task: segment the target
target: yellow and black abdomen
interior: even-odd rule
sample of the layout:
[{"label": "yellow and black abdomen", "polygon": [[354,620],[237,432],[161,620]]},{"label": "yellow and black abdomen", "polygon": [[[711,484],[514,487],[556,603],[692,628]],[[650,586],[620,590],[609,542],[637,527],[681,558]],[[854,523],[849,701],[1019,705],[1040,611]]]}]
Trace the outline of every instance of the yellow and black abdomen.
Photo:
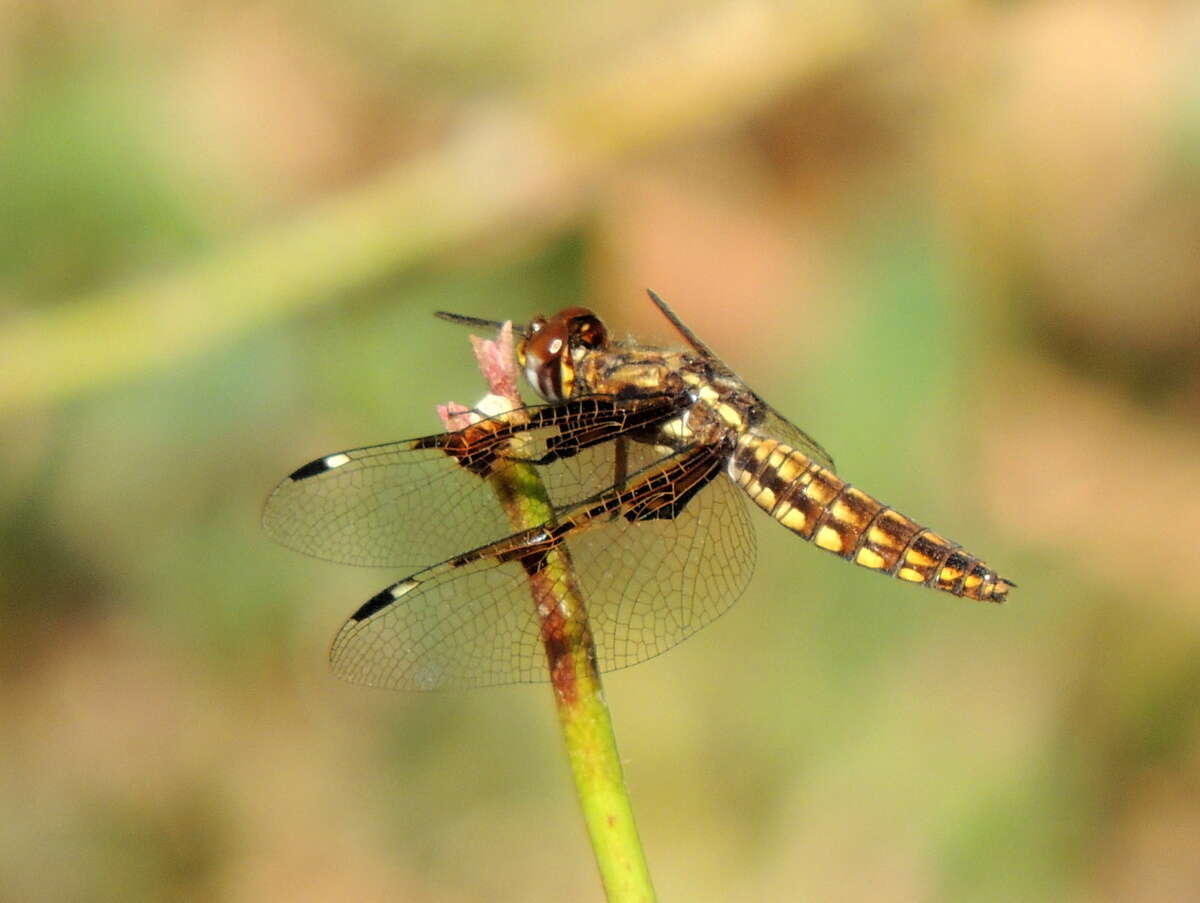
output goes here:
[{"label": "yellow and black abdomen", "polygon": [[776,440],[749,433],[741,436],[729,464],[729,476],[765,511],[787,528],[819,546],[857,564],[911,582],[981,601],[1003,602],[1012,584],[958,546],[850,485],[796,449]]}]

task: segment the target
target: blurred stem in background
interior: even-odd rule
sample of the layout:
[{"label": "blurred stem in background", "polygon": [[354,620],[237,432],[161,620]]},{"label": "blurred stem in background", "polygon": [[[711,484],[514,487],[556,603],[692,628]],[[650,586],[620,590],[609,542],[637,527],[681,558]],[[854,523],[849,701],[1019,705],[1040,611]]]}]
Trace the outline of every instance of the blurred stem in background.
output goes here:
[{"label": "blurred stem in background", "polygon": [[[612,903],[648,903],[656,899],[624,779],[614,733],[598,670],[596,651],[585,604],[566,545],[546,550],[541,566],[527,571],[533,605],[538,619],[558,715],[582,811],[608,900]],[[490,392],[472,411],[457,405],[443,406],[439,412],[448,430],[466,429],[481,418],[475,411],[491,416],[521,408],[510,323],[504,325],[496,342],[471,338],[481,370]],[[487,479],[506,513],[514,533],[540,527],[554,520],[554,507],[534,466],[512,460],[500,462]],[[514,458],[520,458],[520,437],[514,439]]]},{"label": "blurred stem in background", "polygon": [[648,149],[741,120],[786,91],[868,49],[876,19],[853,3],[775,8],[765,4],[727,4],[709,11],[633,50],[616,65],[549,87],[535,96],[492,103],[439,149],[400,163],[358,187],[323,202],[176,273],[90,294],[58,307],[10,321],[0,336],[0,354],[9,376],[0,383],[0,409],[9,413],[54,402],[99,385],[198,354],[253,328],[420,264],[476,237],[497,234],[521,220],[544,229],[571,217],[591,186],[612,165]]}]

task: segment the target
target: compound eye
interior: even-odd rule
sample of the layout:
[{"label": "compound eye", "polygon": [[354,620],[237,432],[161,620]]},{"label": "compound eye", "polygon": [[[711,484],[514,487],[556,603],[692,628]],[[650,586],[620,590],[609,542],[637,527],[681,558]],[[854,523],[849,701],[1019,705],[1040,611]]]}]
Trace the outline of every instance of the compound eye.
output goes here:
[{"label": "compound eye", "polygon": [[521,367],[526,367],[527,351],[531,344],[535,345],[540,344],[535,337],[544,330],[547,322],[545,318],[539,315],[530,321],[525,327],[521,337],[515,349],[517,361]]},{"label": "compound eye", "polygon": [[577,317],[574,323],[574,332],[579,344],[589,349],[597,349],[607,344],[607,330],[601,321],[593,315]]},{"label": "compound eye", "polygon": [[540,317],[530,323],[528,333],[521,345],[518,359],[531,386],[547,401],[556,402],[564,400],[570,388],[564,385],[563,376],[567,330],[567,324],[560,316],[548,321]]}]

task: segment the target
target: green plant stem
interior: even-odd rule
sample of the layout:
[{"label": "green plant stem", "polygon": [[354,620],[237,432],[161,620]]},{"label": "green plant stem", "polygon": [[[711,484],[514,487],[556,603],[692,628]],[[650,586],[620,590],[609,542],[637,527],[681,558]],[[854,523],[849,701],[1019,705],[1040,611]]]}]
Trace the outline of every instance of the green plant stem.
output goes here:
[{"label": "green plant stem", "polygon": [[607,896],[609,901],[652,901],[655,895],[624,780],[612,724],[594,661],[594,649],[584,621],[581,639],[570,647],[569,657],[573,673],[575,693],[566,699],[555,684],[555,694],[560,722],[582,810]]},{"label": "green plant stem", "polygon": [[[530,578],[533,601],[538,611],[557,712],[579,800],[608,901],[653,901],[655,896],[624,779],[611,718],[603,692],[587,612],[566,546],[549,552],[542,570]],[[532,472],[515,478],[520,498],[518,519],[522,529],[546,522],[552,513],[536,473],[527,465],[514,465],[514,469]],[[531,492],[528,487],[533,480],[539,484]]]},{"label": "green plant stem", "polygon": [[[612,903],[647,903],[656,899],[624,779],[609,711],[603,694],[587,612],[567,546],[561,544],[548,550],[539,568],[528,568],[532,603],[538,616],[556,707],[577,793],[607,899]],[[487,478],[516,532],[553,522],[553,505],[535,467],[510,460],[502,463]],[[476,355],[492,392],[478,407],[512,409],[520,404],[512,358],[511,326],[506,324],[497,343],[474,340]],[[455,416],[443,409],[443,418],[449,428]],[[513,448],[514,457],[522,456],[519,444]]]}]

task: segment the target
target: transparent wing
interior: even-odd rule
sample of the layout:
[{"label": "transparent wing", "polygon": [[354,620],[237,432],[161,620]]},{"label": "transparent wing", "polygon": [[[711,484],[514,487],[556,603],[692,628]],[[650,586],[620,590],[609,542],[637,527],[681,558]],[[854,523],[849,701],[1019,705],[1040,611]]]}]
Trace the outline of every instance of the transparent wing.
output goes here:
[{"label": "transparent wing", "polygon": [[268,498],[263,517],[264,528],[283,545],[318,558],[363,566],[420,567],[511,534],[508,517],[482,479],[497,457],[516,454],[523,458],[564,455],[538,468],[555,506],[568,506],[611,485],[614,480],[612,439],[669,415],[679,402],[666,396],[621,400],[596,395],[559,405],[532,406],[482,421],[464,430],[336,453],[308,463],[283,480]]},{"label": "transparent wing", "polygon": [[836,472],[834,458],[814,438],[794,425],[766,403],[762,402],[767,412],[765,419],[759,428],[763,434],[798,449],[810,458],[832,471]]},{"label": "transparent wing", "polygon": [[722,472],[689,502],[682,515],[675,518],[631,522],[620,517],[606,529],[584,532],[570,544],[589,608],[601,669],[610,671],[631,666],[665,652],[718,618],[741,596],[753,573],[756,554],[755,540],[743,493]]},{"label": "transparent wing", "polygon": [[[378,594],[349,619],[334,641],[330,659],[337,675],[356,683],[407,690],[469,687],[547,680],[547,666],[534,607],[529,574],[531,563],[555,530],[574,563],[603,671],[627,667],[666,651],[723,614],[743,591],[753,571],[755,552],[752,529],[741,494],[723,474],[723,460],[703,462],[696,450],[688,450],[632,472],[625,484],[559,514],[557,526],[525,531],[413,575]],[[716,465],[702,483],[689,467]],[[633,449],[643,462],[650,452]],[[668,507],[675,516],[657,516]]]}]

